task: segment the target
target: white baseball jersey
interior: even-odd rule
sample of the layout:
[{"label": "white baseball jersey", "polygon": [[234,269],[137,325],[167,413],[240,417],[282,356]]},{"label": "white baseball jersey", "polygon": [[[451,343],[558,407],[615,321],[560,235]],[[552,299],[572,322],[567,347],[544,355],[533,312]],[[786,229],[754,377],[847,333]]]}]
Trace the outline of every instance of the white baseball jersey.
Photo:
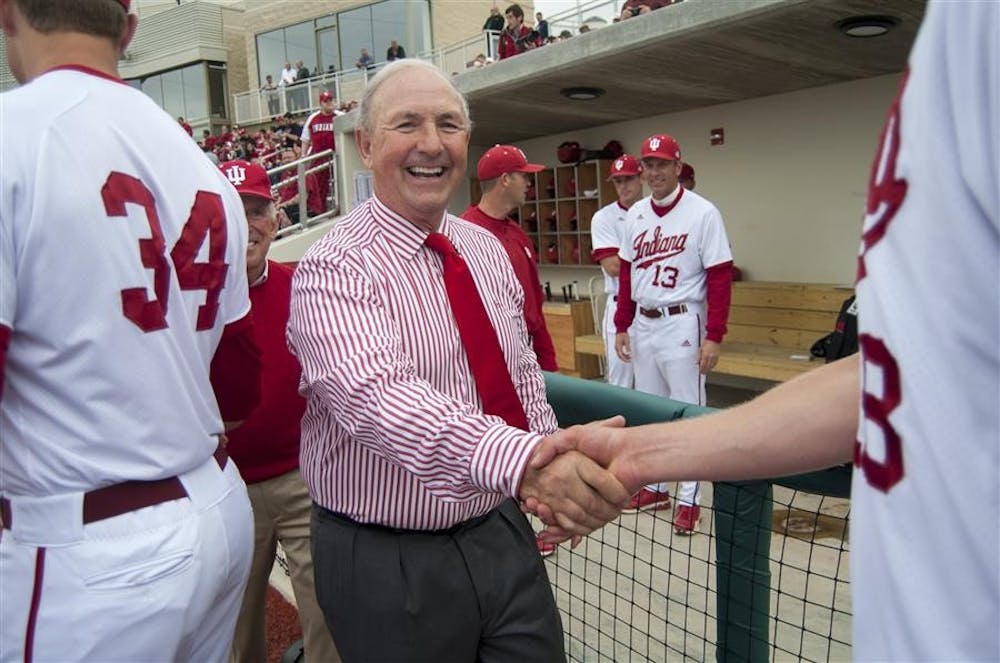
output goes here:
[{"label": "white baseball jersey", "polygon": [[[592,217],[591,226],[592,247],[594,251],[612,248],[618,250],[622,244],[625,231],[625,223],[628,210],[616,201],[599,209]],[[618,291],[618,276],[612,277],[602,270],[604,277],[605,292],[610,295],[616,295]]]},{"label": "white baseball jersey", "polygon": [[688,302],[697,303],[704,302],[707,294],[706,269],[733,260],[721,215],[715,206],[697,193],[679,186],[669,197],[668,211],[662,218],[653,210],[651,197],[644,197],[628,210],[625,232],[619,254],[622,259],[631,263],[631,284],[632,298],[640,307],[653,308]]},{"label": "white baseball jersey", "polygon": [[[117,80],[78,67],[54,70],[1,96],[3,137],[0,153],[0,324],[12,330],[0,409],[0,490],[9,495],[47,495],[79,491],[127,480],[164,478],[190,470],[212,454],[223,426],[207,371],[225,324],[242,318],[249,310],[245,264],[247,225],[239,195],[172,118],[142,93]],[[185,168],[170,167],[182,154]]]},{"label": "white baseball jersey", "polygon": [[862,368],[862,410],[856,449],[851,521],[854,652],[859,660],[1000,661],[1000,361],[1000,13],[998,2],[932,3],[913,49],[898,101],[892,106],[872,172],[859,263],[857,290]]}]

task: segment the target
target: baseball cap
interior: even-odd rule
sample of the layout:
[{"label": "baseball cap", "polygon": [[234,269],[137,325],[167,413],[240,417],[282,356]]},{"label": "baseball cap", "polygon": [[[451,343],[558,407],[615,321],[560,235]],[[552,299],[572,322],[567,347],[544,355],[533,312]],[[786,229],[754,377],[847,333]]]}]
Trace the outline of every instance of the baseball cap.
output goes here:
[{"label": "baseball cap", "polygon": [[692,166],[686,162],[682,164],[681,171],[678,179],[685,180],[695,180],[695,172]]},{"label": "baseball cap", "polygon": [[321,103],[325,102],[334,101],[334,95],[328,91],[323,91],[319,96],[319,100]]},{"label": "baseball cap", "polygon": [[526,156],[519,148],[508,145],[495,145],[482,156],[477,165],[477,175],[479,180],[486,181],[494,179],[503,174],[513,172],[532,173],[544,170],[545,166],[528,162]]},{"label": "baseball cap", "polygon": [[681,159],[681,151],[679,145],[673,137],[665,134],[659,134],[647,138],[642,145],[641,158],[654,158],[673,161]]},{"label": "baseball cap", "polygon": [[612,162],[609,179],[620,176],[630,176],[639,175],[642,171],[642,166],[635,157],[629,154],[623,154]]},{"label": "baseball cap", "polygon": [[220,169],[240,194],[250,195],[268,200],[273,200],[270,181],[264,168],[259,165],[242,160],[227,161],[220,165]]}]

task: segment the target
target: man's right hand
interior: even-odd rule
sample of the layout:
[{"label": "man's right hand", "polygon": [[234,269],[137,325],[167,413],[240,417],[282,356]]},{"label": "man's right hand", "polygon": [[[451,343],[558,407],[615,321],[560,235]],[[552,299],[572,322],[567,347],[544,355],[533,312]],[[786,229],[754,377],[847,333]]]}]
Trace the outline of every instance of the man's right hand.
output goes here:
[{"label": "man's right hand", "polygon": [[[569,450],[554,457],[550,456],[545,464],[529,463],[520,485],[519,499],[526,504],[541,504],[547,507],[547,514],[553,523],[569,535],[583,536],[602,526],[619,515],[621,509],[627,504],[631,494],[612,474],[583,454]],[[562,436],[561,432],[545,439],[557,439]]]},{"label": "man's right hand", "polygon": [[616,353],[621,360],[625,362],[630,362],[632,358],[632,354],[630,337],[628,333],[617,333],[615,337],[615,349]]}]

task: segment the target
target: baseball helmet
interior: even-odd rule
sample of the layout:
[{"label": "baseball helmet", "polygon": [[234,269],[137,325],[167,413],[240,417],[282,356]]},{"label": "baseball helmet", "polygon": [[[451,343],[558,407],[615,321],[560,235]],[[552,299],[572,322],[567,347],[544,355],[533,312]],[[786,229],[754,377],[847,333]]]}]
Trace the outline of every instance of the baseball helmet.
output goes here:
[{"label": "baseball helmet", "polygon": [[581,152],[581,147],[579,143],[575,141],[566,141],[559,145],[557,149],[557,154],[558,160],[562,163],[575,163],[580,160]]}]

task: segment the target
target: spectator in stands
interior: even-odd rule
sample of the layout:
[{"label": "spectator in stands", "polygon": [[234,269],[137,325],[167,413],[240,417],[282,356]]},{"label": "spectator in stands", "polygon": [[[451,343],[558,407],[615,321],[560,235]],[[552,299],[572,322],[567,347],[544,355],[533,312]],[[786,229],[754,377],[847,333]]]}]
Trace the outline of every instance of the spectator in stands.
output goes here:
[{"label": "spectator in stands", "polygon": [[294,89],[290,95],[289,101],[291,102],[290,110],[295,111],[304,111],[308,109],[309,105],[309,93],[307,85],[308,80],[311,76],[309,71],[302,60],[296,61],[296,72],[295,76]]},{"label": "spectator in stands", "polygon": [[487,58],[485,54],[479,53],[476,58],[472,60],[467,63],[467,68],[481,68],[487,64]]},{"label": "spectator in stands", "polygon": [[304,60],[298,60],[296,63],[297,72],[296,70],[296,82],[300,83],[311,77],[310,73],[308,69],[304,64]]},{"label": "spectator in stands", "polygon": [[538,41],[539,45],[547,43],[549,39],[549,29],[548,22],[543,18],[543,14],[540,12],[536,12],[535,19],[536,17],[535,29],[538,33]]},{"label": "spectator in stands", "polygon": [[278,219],[267,174],[261,166],[242,161],[232,161],[221,166],[241,196],[248,225],[247,272],[256,339],[263,365],[261,403],[237,430],[230,431],[227,450],[245,480],[254,518],[254,543],[252,564],[237,623],[230,660],[236,663],[253,663],[262,659],[266,650],[265,603],[268,581],[279,542],[286,559],[309,661],[340,661],[316,598],[310,544],[311,497],[299,471],[300,419],[305,410],[305,400],[297,393],[301,369],[288,350],[285,338],[293,269],[267,259],[267,252],[278,228]]},{"label": "spectator in stands", "polygon": [[397,59],[401,59],[406,57],[405,49],[394,40],[392,40],[386,54],[386,61],[391,62]]},{"label": "spectator in stands", "polygon": [[519,54],[536,47],[537,34],[524,24],[524,11],[517,3],[509,6],[505,12],[508,27],[501,33],[498,54],[498,59],[504,59]]},{"label": "spectator in stands", "polygon": [[495,6],[491,8],[489,17],[486,20],[483,26],[483,31],[489,31],[498,33],[504,29],[505,21],[498,7]]},{"label": "spectator in stands", "polygon": [[361,48],[359,58],[355,64],[356,68],[363,71],[372,70],[375,68],[375,62],[373,57],[369,53],[366,48]]},{"label": "spectator in stands", "polygon": [[[300,219],[299,208],[300,197],[297,180],[297,168],[289,168],[281,173],[279,177],[280,184],[277,189],[279,199],[277,209],[284,212],[287,216],[290,224],[298,224]],[[297,159],[293,148],[283,147],[281,154],[281,165],[290,164]]]},{"label": "spectator in stands", "polygon": [[491,8],[489,16],[484,23],[483,28],[483,32],[487,38],[487,50],[491,59],[496,60],[498,55],[499,35],[503,31],[505,24],[505,20],[498,7],[495,6]]},{"label": "spectator in stands", "polygon": [[260,90],[266,100],[269,115],[276,115],[279,111],[280,105],[278,97],[277,87],[274,82],[272,77],[269,73],[265,78],[265,82],[261,85]]},{"label": "spectator in stands", "polygon": [[569,39],[574,35],[567,29],[565,29],[560,32],[559,36],[559,40],[564,41]]},{"label": "spectator in stands", "polygon": [[580,34],[584,34],[590,31],[591,29],[588,24],[583,24],[579,27],[578,32]]},{"label": "spectator in stands", "polygon": [[[336,100],[331,92],[325,91],[319,95],[320,109],[309,116],[305,122],[301,136],[303,150],[306,155],[316,154],[328,150],[336,150],[335,142],[334,127]],[[313,214],[319,214],[327,211],[327,200],[330,188],[330,167],[328,165],[323,169],[315,172],[316,188],[316,200],[308,207]],[[332,160],[332,155],[320,161],[310,161],[306,166],[311,169],[323,163],[329,164]]]},{"label": "spectator in stands", "polygon": [[292,67],[290,62],[287,60],[281,73],[279,85],[284,86],[290,85],[295,82],[296,76],[296,69]]},{"label": "spectator in stands", "polygon": [[179,124],[185,131],[189,136],[193,137],[193,130],[191,126],[185,121],[184,117],[180,116],[177,119]]},{"label": "spectator in stands", "polygon": [[628,0],[624,3],[619,19],[626,20],[633,17],[649,13],[654,10],[672,4],[672,0]]},{"label": "spectator in stands", "polygon": [[680,174],[678,178],[680,185],[689,190],[695,190],[695,172],[692,166],[685,162],[682,165]]}]

